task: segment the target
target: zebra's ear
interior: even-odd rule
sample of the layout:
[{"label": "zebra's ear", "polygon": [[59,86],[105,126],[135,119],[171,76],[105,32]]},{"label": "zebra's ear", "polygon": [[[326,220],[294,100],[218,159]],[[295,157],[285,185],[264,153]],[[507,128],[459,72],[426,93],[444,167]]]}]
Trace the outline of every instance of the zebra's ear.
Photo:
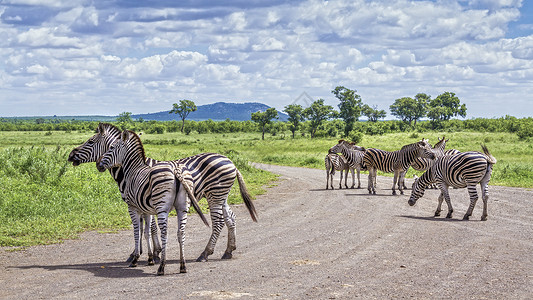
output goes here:
[{"label": "zebra's ear", "polygon": [[130,132],[128,130],[124,130],[122,133],[121,138],[123,141],[127,141],[130,137]]},{"label": "zebra's ear", "polygon": [[105,132],[105,128],[104,123],[100,122],[97,129],[97,133],[99,134],[103,134]]}]

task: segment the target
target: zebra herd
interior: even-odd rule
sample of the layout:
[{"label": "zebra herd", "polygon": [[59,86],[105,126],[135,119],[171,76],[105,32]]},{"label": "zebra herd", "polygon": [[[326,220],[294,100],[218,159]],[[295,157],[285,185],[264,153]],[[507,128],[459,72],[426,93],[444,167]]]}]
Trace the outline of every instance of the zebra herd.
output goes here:
[{"label": "zebra herd", "polygon": [[[253,221],[257,221],[257,214],[241,173],[227,157],[214,153],[203,153],[189,157],[172,161],[159,161],[146,157],[142,143],[138,135],[131,131],[122,131],[111,124],[101,123],[98,127],[96,134],[70,153],[68,159],[75,166],[83,163],[96,162],[99,171],[108,170],[118,185],[122,198],[127,204],[133,226],[135,247],[127,261],[131,267],[135,267],[142,251],[141,239],[144,221],[146,225],[144,232],[148,247],[149,264],[160,262],[157,274],[163,276],[166,260],[166,242],[168,214],[174,207],[178,215],[178,239],[180,246],[180,272],[186,272],[184,256],[184,233],[189,205],[188,198],[206,225],[208,224],[197,204],[197,199],[206,198],[208,203],[212,226],[211,236],[205,249],[196,261],[207,261],[208,256],[212,254],[219,235],[225,224],[228,228],[228,244],[222,259],[232,258],[232,251],[236,249],[235,232],[236,227],[235,216],[227,202],[227,198],[236,179],[239,184],[241,195]],[[161,246],[158,240],[156,223],[152,216],[157,214],[157,221],[161,234]]]},{"label": "zebra herd", "polygon": [[426,139],[404,146],[399,150],[391,152],[373,148],[366,148],[341,140],[334,146],[330,148],[325,158],[325,165],[327,178],[326,189],[333,188],[333,176],[336,171],[340,171],[341,175],[339,188],[342,188],[343,171],[345,175],[345,186],[347,189],[347,173],[351,171],[354,184],[355,182],[354,170],[357,169],[359,183],[358,188],[360,188],[359,174],[361,170],[368,171],[368,194],[376,194],[376,184],[377,170],[394,174],[392,189],[392,194],[396,196],[396,185],[402,195],[405,188],[405,174],[410,167],[419,171],[425,171],[421,177],[416,179],[412,186],[412,190],[408,204],[413,206],[419,198],[423,196],[425,189],[429,186],[436,185],[440,190],[440,195],[438,199],[438,205],[434,215],[440,216],[442,201],[446,200],[448,211],[447,218],[451,218],[453,211],[448,191],[449,187],[458,188],[463,188],[467,187],[470,198],[470,206],[462,219],[468,219],[471,215],[478,198],[476,187],[479,182],[481,186],[483,205],[482,221],[487,220],[488,185],[492,172],[493,165],[498,161],[490,153],[486,146],[482,145],[483,153],[475,151],[461,152],[455,149],[445,150],[447,140],[444,136],[432,147]]},{"label": "zebra herd", "polygon": [[[235,215],[226,201],[234,182],[238,182],[241,195],[253,221],[257,222],[257,214],[241,173],[229,158],[217,153],[204,153],[171,161],[159,161],[146,157],[142,141],[136,133],[128,130],[122,131],[111,124],[100,123],[95,134],[84,143],[71,151],[67,160],[75,166],[94,161],[100,173],[108,170],[116,182],[122,197],[128,206],[134,232],[134,249],[127,260],[131,267],[135,267],[142,252],[142,234],[147,242],[148,264],[160,263],[157,275],[164,275],[166,262],[166,252],[169,214],[172,209],[176,209],[178,221],[178,238],[180,253],[180,273],[186,273],[184,250],[185,230],[189,208],[191,203],[205,224],[209,225],[198,204],[198,200],[205,197],[208,203],[211,220],[212,231],[207,245],[196,261],[206,261],[213,252],[218,238],[224,226],[228,226],[228,243],[222,259],[230,259],[236,247],[236,228]],[[375,195],[377,171],[394,173],[392,193],[396,195],[396,185],[402,195],[405,188],[404,177],[409,167],[426,172],[414,182],[408,203],[412,206],[423,195],[426,188],[435,183],[441,191],[435,216],[440,216],[442,201],[446,200],[448,211],[447,217],[451,218],[453,210],[448,192],[448,187],[461,188],[467,187],[471,202],[464,219],[469,219],[478,197],[475,186],[480,182],[484,206],[481,220],[487,220],[488,187],[493,165],[497,161],[483,145],[483,152],[460,152],[453,149],[445,151],[446,140],[443,136],[433,148],[426,139],[404,146],[396,151],[390,152],[373,148],[366,148],[341,140],[331,148],[325,158],[325,165],[327,173],[326,189],[333,188],[333,176],[336,170],[341,172],[340,189],[344,172],[344,185],[348,189],[347,180],[348,172],[352,173],[352,188],[355,188],[355,170],[357,170],[358,188],[361,188],[360,171],[368,171],[368,192]],[[159,244],[158,227],[162,238]]]}]

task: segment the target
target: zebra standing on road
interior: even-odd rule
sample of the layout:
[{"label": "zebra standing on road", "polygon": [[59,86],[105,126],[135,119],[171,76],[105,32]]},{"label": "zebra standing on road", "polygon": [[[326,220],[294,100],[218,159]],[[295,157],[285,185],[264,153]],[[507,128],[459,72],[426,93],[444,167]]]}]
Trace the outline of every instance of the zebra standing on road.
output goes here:
[{"label": "zebra standing on road", "polygon": [[129,207],[140,214],[149,215],[157,215],[161,236],[162,248],[160,265],[156,275],[163,275],[166,262],[166,253],[168,216],[171,210],[175,208],[178,216],[178,239],[180,246],[180,273],[186,273],[184,253],[184,236],[189,206],[187,201],[188,197],[204,222],[208,226],[207,222],[192,191],[192,179],[186,182],[183,177],[190,177],[190,174],[183,175],[181,170],[166,162],[159,162],[150,167],[146,162],[145,152],[140,138],[134,132],[126,130],[122,134],[122,138],[114,143],[109,149],[97,162],[97,169],[102,172],[113,167],[121,166],[123,171],[125,187],[122,195]]},{"label": "zebra standing on road", "polygon": [[[420,158],[420,157],[415,159],[415,160],[411,166],[414,170],[418,171],[422,171],[422,172],[427,170],[431,167],[435,160],[430,159],[426,158]],[[444,155],[444,152],[446,144],[448,140],[443,135],[443,139],[437,139],[439,140],[432,148],[435,155],[435,158],[438,158]],[[404,189],[406,189],[405,180],[405,173],[408,171],[406,170],[403,175],[402,177],[402,181],[401,183]],[[431,188],[435,188],[437,187],[433,187]]]},{"label": "zebra standing on road", "polygon": [[[257,214],[241,173],[227,157],[214,153],[203,153],[171,162],[175,164],[181,164],[190,172],[193,180],[195,197],[199,199],[206,197],[209,207],[212,224],[212,232],[206,248],[196,261],[206,261],[213,252],[219,235],[225,224],[228,226],[228,241],[226,250],[221,258],[226,259],[232,258],[232,251],[236,249],[236,227],[235,216],[227,202],[227,198],[234,183],[237,179],[241,195],[253,221],[257,221]],[[100,123],[96,134],[80,146],[71,151],[68,159],[75,165],[90,162],[96,162],[121,135],[121,130],[110,124]],[[122,168],[118,167],[116,172],[112,173],[122,193],[125,185]],[[146,161],[149,166],[159,162],[147,157]],[[133,216],[131,222],[135,222]]]},{"label": "zebra standing on road", "polygon": [[[104,123],[100,123],[97,129],[97,133],[90,138],[82,145],[72,150],[68,157],[68,161],[73,163],[73,166],[77,166],[82,163],[95,162],[105,153],[113,143],[119,139],[122,131],[118,128],[110,124]],[[144,228],[148,251],[148,264],[152,265],[159,262],[159,254],[161,251],[161,246],[159,242],[157,226],[155,219],[150,215],[139,215],[137,210],[132,210],[128,205],[128,211],[133,224],[134,236],[135,241],[141,238],[143,230],[143,219],[146,225]],[[119,190],[122,196],[125,189],[124,173],[121,167],[113,167],[108,170],[118,186]],[[136,267],[138,258],[135,253],[142,254],[142,243],[139,243],[139,249],[134,249],[126,261],[130,263],[130,267]],[[148,157],[146,163],[151,166],[158,162]],[[153,253],[150,242],[150,236],[154,247]]]},{"label": "zebra standing on road", "polygon": [[427,140],[423,140],[418,142],[404,146],[399,150],[391,152],[373,148],[366,149],[363,159],[363,163],[367,168],[369,172],[368,187],[369,194],[376,194],[375,187],[375,183],[377,175],[377,170],[390,173],[394,172],[394,176],[392,188],[392,194],[396,196],[396,191],[395,187],[397,183],[401,194],[403,194],[403,187],[400,183],[405,172],[417,157],[420,157],[434,159],[435,156]]},{"label": "zebra standing on road", "polygon": [[350,143],[344,140],[339,140],[338,144],[334,146],[329,149],[329,153],[341,153],[348,163],[352,174],[352,184],[351,188],[355,187],[355,171],[357,169],[358,189],[361,187],[360,174],[361,171],[365,171],[366,169],[363,164],[363,159],[365,148],[358,146],[353,143]]},{"label": "zebra standing on road", "polygon": [[471,151],[450,155],[446,155],[438,158],[431,168],[415,181],[411,195],[408,202],[411,206],[415,205],[417,200],[423,196],[426,187],[432,182],[436,182],[440,189],[441,193],[438,199],[438,205],[434,216],[440,216],[442,201],[446,200],[448,211],[447,218],[451,218],[453,211],[449,194],[447,189],[451,186],[455,188],[462,188],[467,187],[470,198],[470,205],[463,219],[468,220],[471,215],[477,201],[478,196],[476,187],[478,183],[481,185],[482,198],[483,202],[483,212],[481,218],[482,222],[486,220],[488,215],[487,209],[488,199],[488,185],[491,175],[493,166],[497,161],[490,153],[486,146],[482,145],[483,153]]},{"label": "zebra standing on road", "polygon": [[343,171],[345,174],[344,179],[345,187],[348,188],[347,183],[348,172],[351,171],[353,179],[354,172],[352,168],[351,169],[344,157],[341,156],[334,153],[328,153],[325,157],[325,162],[326,174],[327,178],[326,189],[331,185],[331,189],[334,190],[333,183],[333,177],[336,171],[340,171],[340,176],[339,189],[343,189],[342,188]]}]

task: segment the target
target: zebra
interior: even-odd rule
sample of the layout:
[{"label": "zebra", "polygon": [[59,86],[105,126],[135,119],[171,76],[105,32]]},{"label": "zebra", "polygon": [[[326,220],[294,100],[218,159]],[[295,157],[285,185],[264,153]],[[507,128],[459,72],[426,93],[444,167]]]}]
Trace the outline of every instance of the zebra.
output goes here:
[{"label": "zebra", "polygon": [[[411,165],[412,168],[417,171],[425,171],[429,169],[435,160],[425,158],[417,157]],[[432,148],[436,158],[440,157],[444,155],[444,151],[446,144],[449,139],[445,139],[444,135],[443,138],[438,140],[438,141]],[[405,176],[406,170],[403,175],[401,183],[404,189],[407,189],[405,182]],[[432,185],[431,188],[435,188],[437,187]]]},{"label": "zebra", "polygon": [[432,151],[432,149],[426,139],[418,142],[404,146],[399,150],[391,152],[373,148],[366,149],[363,159],[363,163],[367,168],[369,172],[368,187],[369,194],[376,194],[375,187],[375,183],[377,175],[377,170],[390,173],[394,172],[394,176],[392,188],[392,194],[396,196],[396,191],[395,187],[398,183],[398,188],[401,194],[403,194],[403,187],[401,184],[404,173],[418,156],[419,157],[434,159],[435,155]]},{"label": "zebra", "polygon": [[436,182],[441,192],[438,201],[438,205],[436,210],[434,216],[440,216],[442,201],[446,200],[448,211],[446,218],[451,218],[453,211],[450,198],[448,191],[448,187],[461,188],[467,187],[470,198],[470,206],[462,219],[468,220],[471,215],[477,201],[478,197],[476,186],[479,182],[481,186],[483,205],[482,221],[487,220],[488,212],[487,213],[488,191],[488,184],[490,180],[493,166],[497,161],[490,153],[486,146],[482,145],[483,153],[472,151],[443,156],[437,159],[431,168],[415,181],[408,204],[411,206],[415,205],[417,200],[423,196],[426,186],[432,182]]},{"label": "zebra", "polygon": [[[227,157],[216,153],[203,153],[169,162],[175,164],[180,164],[190,171],[194,185],[194,194],[197,199],[206,198],[208,202],[212,226],[211,236],[205,249],[197,259],[197,261],[208,261],[208,256],[213,253],[218,237],[225,224],[228,226],[228,241],[226,250],[221,258],[229,260],[232,256],[232,251],[236,249],[235,238],[236,227],[235,216],[227,202],[227,198],[235,181],[239,183],[240,193],[253,221],[257,223],[257,214],[250,195],[247,190],[242,174]],[[93,162],[97,161],[121,135],[121,131],[113,125],[106,123],[100,123],[96,134],[80,146],[71,151],[68,159],[75,165],[82,163]],[[111,173],[114,177],[122,193],[125,184],[123,180],[123,173],[120,166],[115,173]],[[147,157],[146,162],[151,166],[159,161]]]},{"label": "zebra", "polygon": [[[354,180],[354,172],[352,168],[350,168],[345,158],[341,156],[334,153],[328,153],[325,157],[325,164],[327,181],[326,184],[326,189],[328,189],[330,184],[332,190],[334,189],[333,184],[333,176],[335,173],[335,171],[340,171],[340,176],[339,189],[342,189],[343,172],[345,172],[344,181],[346,189],[348,188],[347,183],[348,172],[351,171],[352,173],[352,177]],[[331,177],[331,182],[330,180]]]},{"label": "zebra", "polygon": [[351,188],[355,188],[355,170],[357,170],[358,187],[356,188],[361,188],[360,172],[366,170],[366,168],[363,164],[363,159],[365,148],[355,145],[355,143],[350,143],[344,140],[339,140],[338,144],[334,146],[329,149],[329,153],[341,153],[348,163],[352,174],[352,184]]},{"label": "zebra", "polygon": [[[119,139],[122,131],[118,128],[111,124],[105,123],[99,123],[97,129],[97,133],[90,138],[83,144],[72,150],[67,161],[72,162],[73,166],[77,166],[82,163],[95,162],[102,156],[115,141]],[[128,205],[128,211],[133,224],[134,236],[135,241],[142,238],[143,226],[143,220],[145,223],[145,235],[148,251],[148,265],[152,265],[159,262],[159,254],[161,251],[161,246],[159,242],[157,225],[155,219],[150,215],[139,215],[137,210],[132,210]],[[125,189],[124,173],[121,167],[114,167],[109,169],[111,175],[117,184],[121,195]],[[130,263],[129,267],[137,267],[137,258],[135,253],[142,254],[142,242],[137,250],[136,247],[129,256],[126,262]],[[147,157],[147,165],[154,165],[157,161]],[[155,249],[152,252],[150,242],[150,236]]]},{"label": "zebra", "polygon": [[[162,249],[160,263],[157,275],[164,275],[164,270],[166,263],[167,228],[169,212],[175,208],[178,216],[178,239],[180,246],[180,273],[186,273],[184,254],[184,235],[189,207],[187,196],[206,225],[209,226],[198,204],[193,192],[191,175],[167,162],[159,162],[151,166],[147,165],[144,149],[139,136],[132,131],[127,130],[122,133],[121,139],[116,141],[109,149],[97,162],[97,169],[102,172],[113,167],[122,167],[124,178],[125,188],[123,192],[123,196],[129,208],[145,215],[157,215],[161,236]],[[184,179],[188,177],[188,182]]]}]

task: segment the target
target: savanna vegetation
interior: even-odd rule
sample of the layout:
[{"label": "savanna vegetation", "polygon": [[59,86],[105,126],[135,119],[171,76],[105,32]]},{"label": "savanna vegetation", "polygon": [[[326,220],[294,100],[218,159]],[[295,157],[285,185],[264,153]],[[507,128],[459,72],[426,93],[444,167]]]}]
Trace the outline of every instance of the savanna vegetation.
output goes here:
[{"label": "savanna vegetation", "polygon": [[[498,161],[494,169],[491,184],[519,187],[533,188],[533,118],[518,119],[510,116],[492,119],[444,120],[437,123],[431,120],[414,122],[410,125],[408,120],[365,122],[354,121],[347,132],[343,119],[323,120],[318,124],[298,119],[296,127],[294,119],[284,122],[275,121],[264,123],[265,136],[262,140],[263,124],[251,121],[190,121],[146,122],[129,120],[125,114],[125,120],[117,123],[120,127],[140,132],[148,156],[161,160],[171,160],[203,152],[217,152],[229,156],[244,174],[248,187],[254,195],[262,194],[264,185],[272,184],[275,175],[249,167],[248,161],[323,169],[325,153],[342,137],[366,147],[373,147],[391,151],[399,149],[403,145],[427,138],[433,143],[443,136],[449,139],[447,147],[463,151],[472,150],[481,150],[480,144],[486,144]],[[125,205],[111,176],[98,172],[92,163],[74,167],[67,163],[68,152],[93,135],[98,123],[85,121],[29,120],[0,119],[0,224],[0,246],[25,246],[57,242],[63,239],[76,237],[78,233],[87,230],[115,230],[129,227],[131,223]],[[238,189],[235,185],[229,203],[239,202]],[[413,176],[412,169],[407,176]]]}]

